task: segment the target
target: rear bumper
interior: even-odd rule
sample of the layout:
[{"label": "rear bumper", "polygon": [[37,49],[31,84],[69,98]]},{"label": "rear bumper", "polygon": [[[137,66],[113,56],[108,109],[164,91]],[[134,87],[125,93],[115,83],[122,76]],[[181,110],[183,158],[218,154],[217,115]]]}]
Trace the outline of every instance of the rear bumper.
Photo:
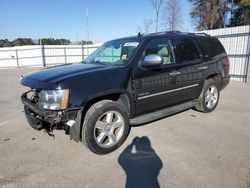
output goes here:
[{"label": "rear bumper", "polygon": [[222,81],[222,85],[221,90],[223,89],[229,84],[230,80],[230,76],[226,77],[224,77]]}]

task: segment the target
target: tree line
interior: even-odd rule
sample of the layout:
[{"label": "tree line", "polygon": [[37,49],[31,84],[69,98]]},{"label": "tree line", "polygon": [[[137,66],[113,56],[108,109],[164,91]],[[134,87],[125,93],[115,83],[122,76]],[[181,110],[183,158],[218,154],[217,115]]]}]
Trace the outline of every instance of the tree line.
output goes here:
[{"label": "tree line", "polygon": [[[191,3],[192,9],[190,13],[193,23],[196,30],[203,30],[214,29],[237,26],[248,25],[250,24],[250,0],[186,0]],[[142,26],[139,26],[137,30],[144,33],[157,32],[161,30],[166,30],[170,31],[183,30],[183,22],[181,2],[180,0],[149,0],[151,4],[154,11],[155,17],[154,19],[150,18],[145,18],[143,21]]]},{"label": "tree line", "polygon": [[77,44],[84,45],[89,44],[93,44],[93,42],[91,41],[81,40],[83,41],[72,43],[70,40],[66,39],[61,39],[47,38],[43,38],[38,40],[34,40],[30,38],[18,38],[12,41],[7,40],[9,39],[0,39],[0,47],[12,47],[17,46],[34,45],[62,45]]}]

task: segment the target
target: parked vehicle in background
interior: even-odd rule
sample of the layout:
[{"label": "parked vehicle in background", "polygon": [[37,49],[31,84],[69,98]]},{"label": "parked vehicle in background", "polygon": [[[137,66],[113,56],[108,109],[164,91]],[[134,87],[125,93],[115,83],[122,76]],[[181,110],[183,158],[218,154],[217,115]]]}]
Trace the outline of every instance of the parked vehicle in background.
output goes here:
[{"label": "parked vehicle in background", "polygon": [[229,82],[229,61],[226,53],[219,40],[208,35],[176,32],[164,32],[119,39],[110,41],[104,44],[81,63],[59,66],[24,75],[20,83],[32,89],[21,96],[24,106],[25,114],[30,125],[38,131],[48,126],[50,131],[57,128],[68,130],[71,139],[82,142],[93,152],[99,154],[106,154],[118,149],[129,135],[130,125],[146,123],[191,108],[204,112],[212,112],[217,106],[221,91]]}]

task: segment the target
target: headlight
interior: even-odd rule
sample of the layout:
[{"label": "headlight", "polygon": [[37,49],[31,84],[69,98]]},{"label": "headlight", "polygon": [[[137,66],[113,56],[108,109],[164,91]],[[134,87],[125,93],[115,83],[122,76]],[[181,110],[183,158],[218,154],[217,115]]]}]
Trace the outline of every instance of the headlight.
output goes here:
[{"label": "headlight", "polygon": [[67,108],[69,96],[69,90],[42,90],[39,94],[39,107],[40,105],[43,109],[54,110],[62,110]]}]

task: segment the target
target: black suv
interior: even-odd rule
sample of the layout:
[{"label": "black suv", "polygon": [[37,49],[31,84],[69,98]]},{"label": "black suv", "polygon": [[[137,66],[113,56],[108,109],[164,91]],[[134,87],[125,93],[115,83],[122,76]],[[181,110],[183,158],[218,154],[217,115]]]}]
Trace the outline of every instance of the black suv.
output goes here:
[{"label": "black suv", "polygon": [[115,150],[125,141],[130,129],[130,125],[146,123],[191,108],[204,112],[212,112],[218,104],[220,91],[229,83],[229,61],[226,53],[219,40],[208,35],[200,33],[165,32],[145,35],[138,34],[138,36],[113,40],[105,43],[79,64],[70,64],[49,68],[22,76],[20,83],[32,89],[20,96],[24,106],[25,114],[30,125],[34,128],[40,130],[46,128],[50,131],[54,129],[65,129],[73,140],[82,142],[92,151],[98,154],[106,154]]}]

